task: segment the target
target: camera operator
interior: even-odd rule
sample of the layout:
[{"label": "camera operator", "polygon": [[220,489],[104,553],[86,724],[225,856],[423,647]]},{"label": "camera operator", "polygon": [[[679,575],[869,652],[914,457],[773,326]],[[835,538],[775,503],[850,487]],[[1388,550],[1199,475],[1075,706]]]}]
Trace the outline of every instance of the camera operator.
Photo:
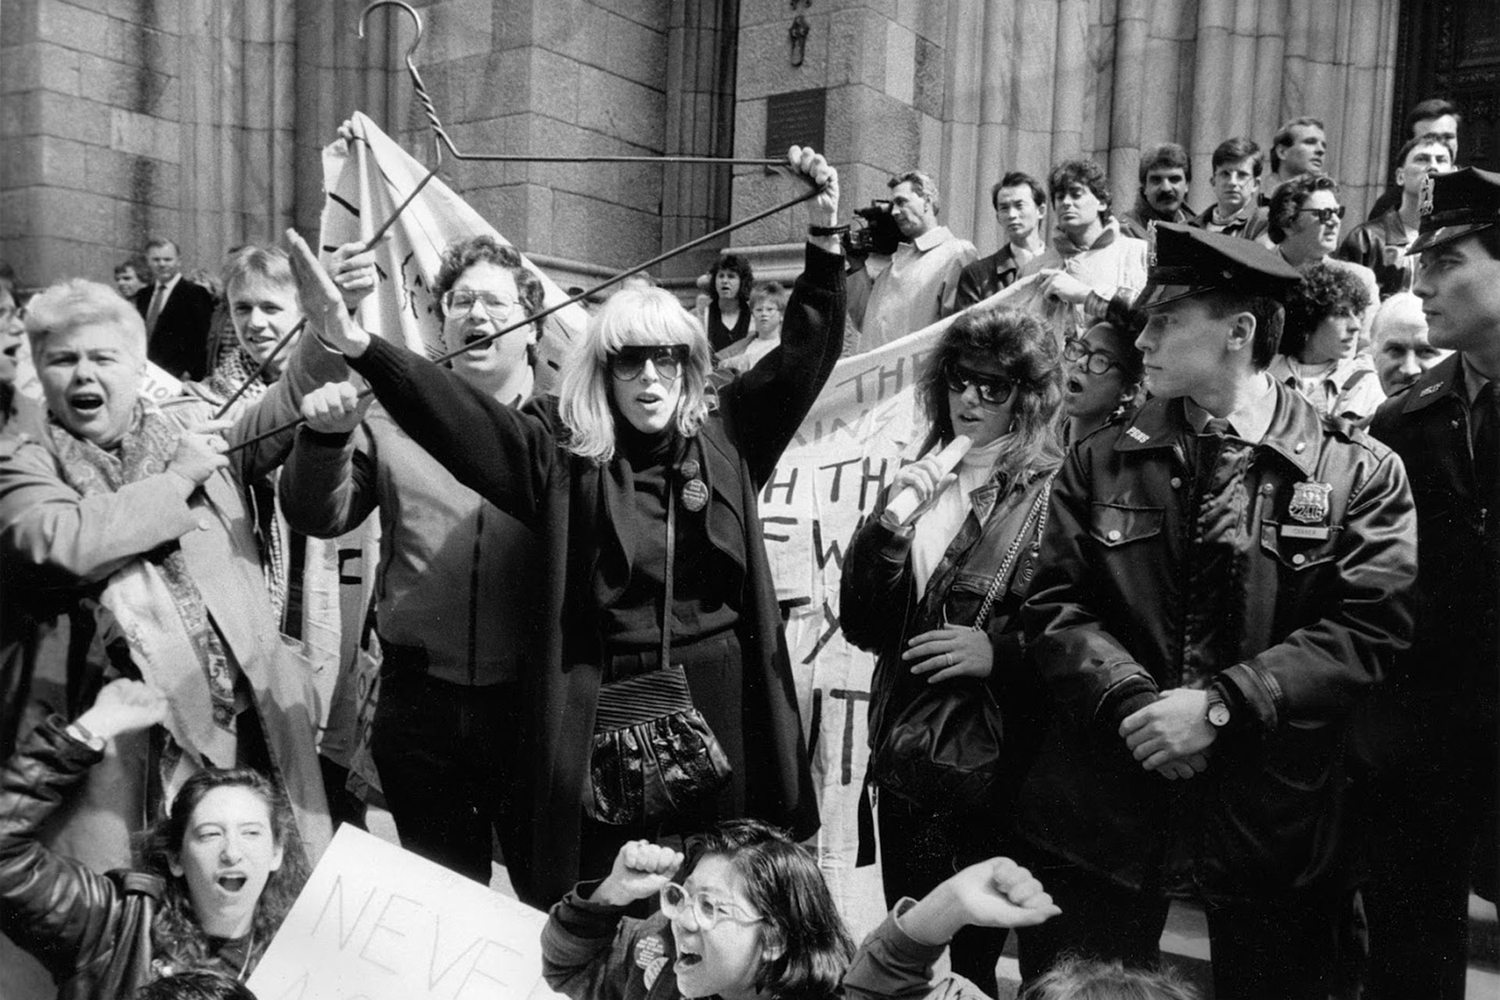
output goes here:
[{"label": "camera operator", "polygon": [[870,224],[845,243],[857,270],[849,281],[850,329],[845,341],[844,355],[863,353],[926,326],[953,311],[961,269],[978,258],[975,246],[938,224],[939,194],[934,180],[924,172],[910,171],[888,181],[892,192],[888,213],[879,201],[870,209],[856,210]]}]

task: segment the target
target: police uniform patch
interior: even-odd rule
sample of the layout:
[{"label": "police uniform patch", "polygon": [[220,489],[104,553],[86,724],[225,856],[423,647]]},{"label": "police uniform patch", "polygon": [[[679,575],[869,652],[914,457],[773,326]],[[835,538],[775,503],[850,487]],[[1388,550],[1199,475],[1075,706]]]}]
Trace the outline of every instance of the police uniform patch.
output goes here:
[{"label": "police uniform patch", "polygon": [[1136,426],[1132,426],[1125,431],[1127,436],[1138,442],[1144,443],[1149,440],[1149,435]]},{"label": "police uniform patch", "polygon": [[1315,482],[1303,482],[1293,484],[1293,494],[1288,506],[1288,513],[1290,517],[1305,524],[1325,524],[1329,517],[1329,496],[1332,490],[1331,484]]}]

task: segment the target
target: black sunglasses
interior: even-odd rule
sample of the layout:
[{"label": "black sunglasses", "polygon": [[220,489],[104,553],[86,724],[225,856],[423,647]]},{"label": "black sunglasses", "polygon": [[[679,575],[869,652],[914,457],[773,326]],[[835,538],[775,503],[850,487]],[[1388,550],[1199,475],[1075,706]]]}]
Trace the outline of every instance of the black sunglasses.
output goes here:
[{"label": "black sunglasses", "polygon": [[1310,214],[1315,216],[1320,225],[1326,225],[1343,219],[1346,211],[1345,206],[1341,205],[1335,207],[1313,208],[1304,208],[1299,210],[1299,214]]},{"label": "black sunglasses", "polygon": [[1014,389],[1014,381],[1005,377],[976,371],[967,367],[956,361],[950,361],[944,366],[943,375],[948,388],[954,394],[962,394],[971,386],[977,390],[981,402],[986,405],[997,406],[1004,404],[1010,397]]},{"label": "black sunglasses", "polygon": [[663,381],[672,382],[678,378],[689,355],[688,345],[673,345],[626,345],[608,355],[607,366],[610,373],[616,380],[631,381],[640,377],[648,360],[652,363],[658,377]]}]

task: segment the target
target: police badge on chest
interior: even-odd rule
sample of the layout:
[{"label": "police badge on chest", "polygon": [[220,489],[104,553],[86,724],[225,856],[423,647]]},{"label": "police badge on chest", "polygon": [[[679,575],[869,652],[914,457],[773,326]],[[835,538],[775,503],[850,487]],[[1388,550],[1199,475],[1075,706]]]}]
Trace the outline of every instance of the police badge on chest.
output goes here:
[{"label": "police badge on chest", "polygon": [[1330,536],[1330,504],[1331,484],[1312,481],[1292,483],[1292,494],[1287,507],[1287,520],[1279,524],[1279,535],[1284,538],[1317,541],[1326,541]]}]

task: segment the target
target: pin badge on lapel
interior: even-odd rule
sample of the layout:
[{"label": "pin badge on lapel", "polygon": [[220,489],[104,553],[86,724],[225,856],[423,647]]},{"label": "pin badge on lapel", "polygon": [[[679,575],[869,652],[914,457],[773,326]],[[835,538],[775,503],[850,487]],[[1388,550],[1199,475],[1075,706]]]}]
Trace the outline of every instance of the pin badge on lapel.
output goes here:
[{"label": "pin badge on lapel", "polygon": [[688,459],[681,464],[680,469],[685,480],[681,492],[681,499],[685,509],[695,513],[702,510],[706,505],[709,498],[709,492],[705,482],[699,477],[700,467],[695,459]]}]

